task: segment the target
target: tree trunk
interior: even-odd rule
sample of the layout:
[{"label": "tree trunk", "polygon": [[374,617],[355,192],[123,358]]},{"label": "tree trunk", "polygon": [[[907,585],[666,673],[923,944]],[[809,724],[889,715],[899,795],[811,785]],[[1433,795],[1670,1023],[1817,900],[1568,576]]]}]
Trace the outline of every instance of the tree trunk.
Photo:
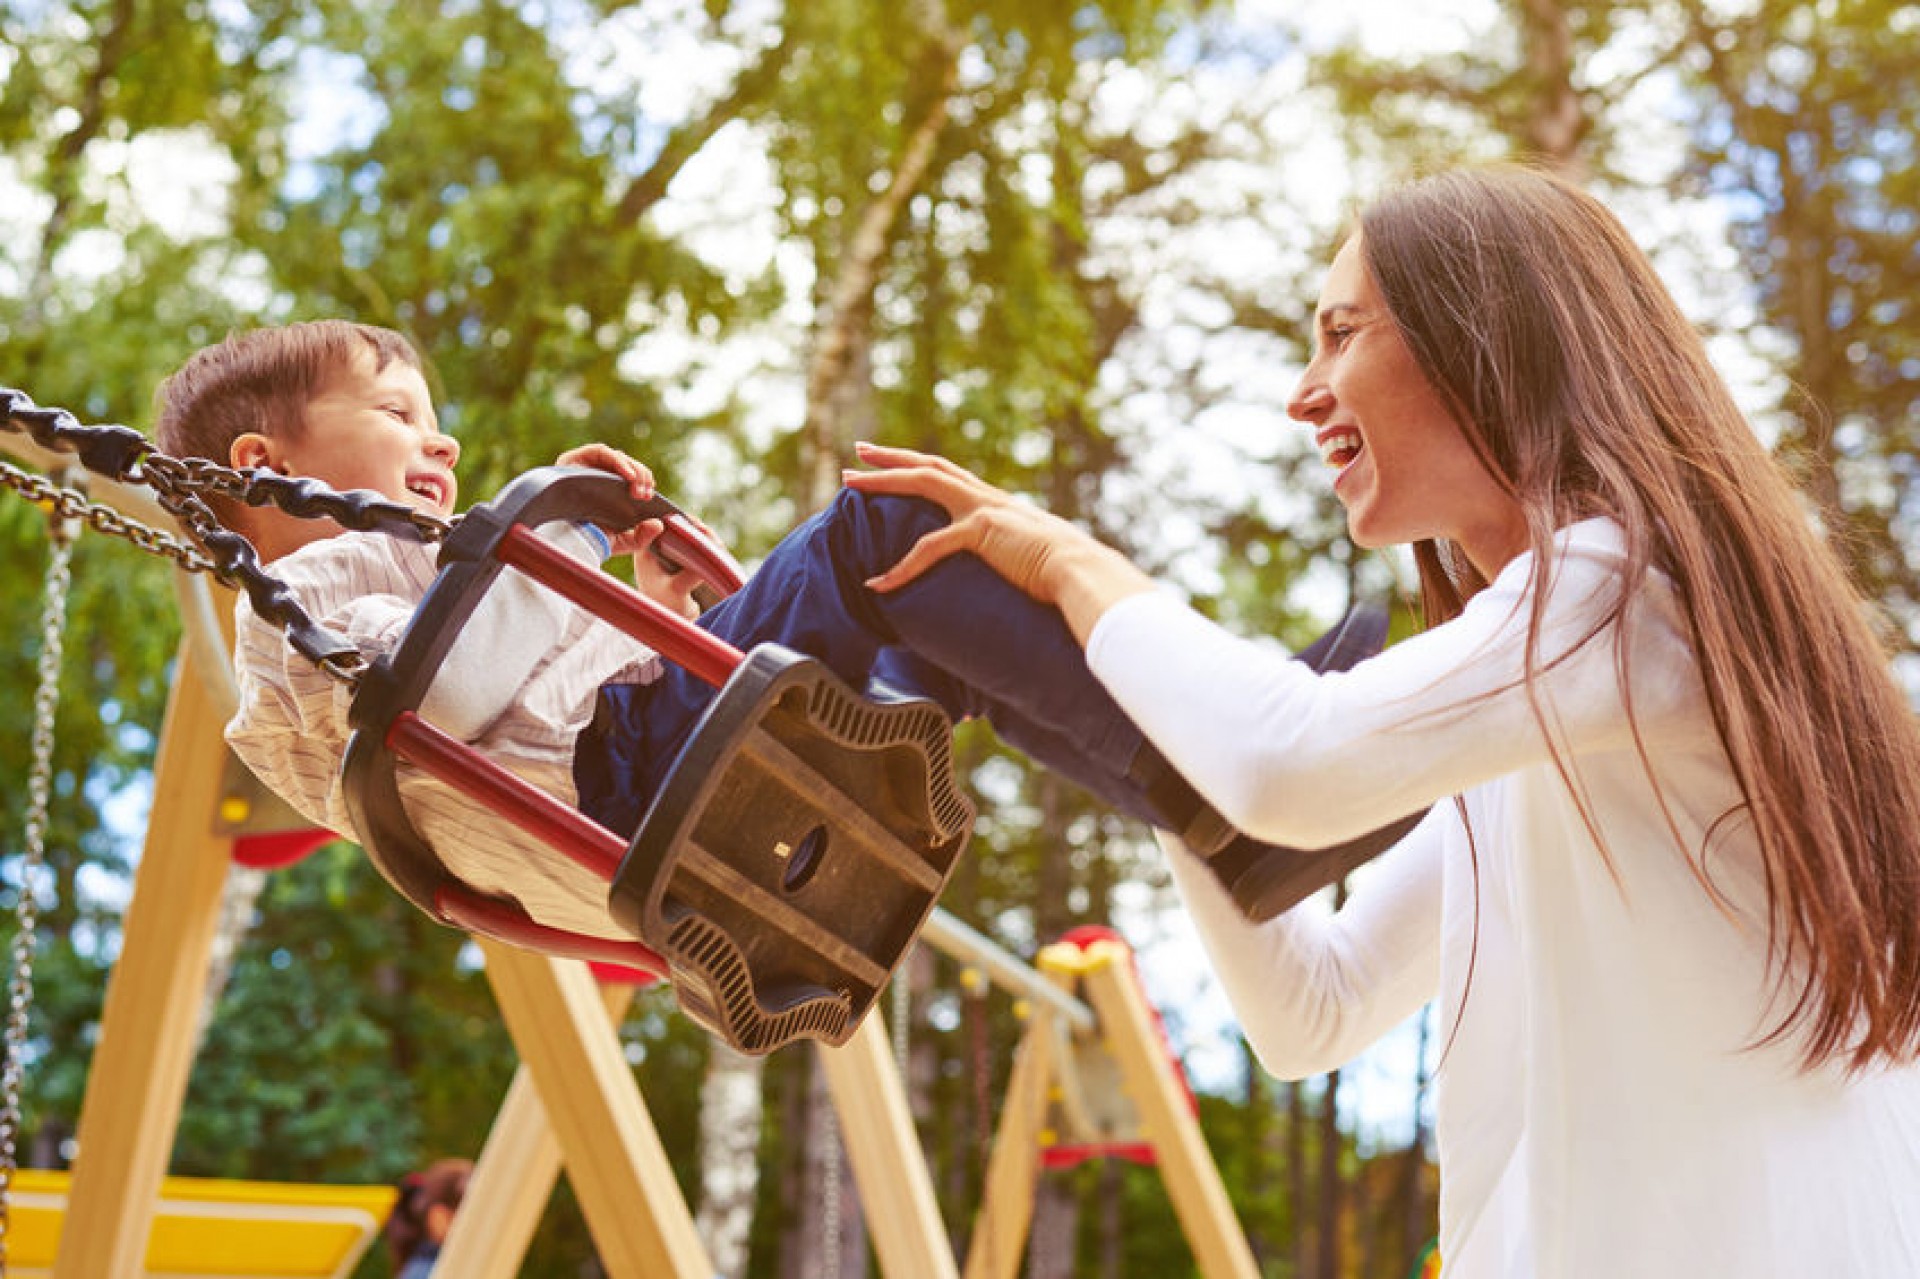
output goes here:
[{"label": "tree trunk", "polygon": [[1107,1159],[1102,1161],[1098,1173],[1098,1275],[1103,1279],[1123,1279],[1123,1252],[1124,1228],[1122,1170],[1119,1160]]},{"label": "tree trunk", "polygon": [[1303,1085],[1300,1080],[1287,1083],[1287,1131],[1289,1151],[1287,1165],[1292,1230],[1292,1274],[1302,1276],[1307,1275],[1310,1257],[1307,1221],[1309,1186],[1308,1182],[1306,1137],[1307,1127]]},{"label": "tree trunk", "polygon": [[1413,1133],[1405,1156],[1406,1164],[1403,1174],[1401,1212],[1406,1244],[1405,1256],[1409,1265],[1428,1237],[1432,1227],[1432,1214],[1428,1208],[1425,1195],[1426,1131],[1423,1103],[1425,1091],[1430,1080],[1428,1057],[1432,1024],[1431,1015],[1423,1015],[1420,1022],[1417,1060],[1413,1094]]},{"label": "tree trunk", "polygon": [[1037,1187],[1028,1250],[1026,1275],[1031,1279],[1075,1279],[1075,1246],[1078,1228],[1078,1198],[1068,1176],[1057,1175],[1042,1178]]},{"label": "tree trunk", "polygon": [[1317,1231],[1316,1274],[1319,1279],[1340,1279],[1342,1258],[1341,1233],[1343,1190],[1341,1167],[1341,1135],[1338,1122],[1338,1096],[1342,1072],[1336,1070],[1327,1074],[1320,1112],[1319,1184],[1320,1193]]},{"label": "tree trunk", "polygon": [[809,1057],[805,1086],[805,1152],[799,1193],[793,1205],[798,1234],[793,1251],[799,1267],[793,1273],[800,1279],[864,1279],[868,1265],[863,1213],[840,1139],[837,1118],[816,1056]]},{"label": "tree trunk", "polygon": [[864,394],[868,388],[857,385],[870,339],[868,325],[882,266],[899,213],[926,177],[950,113],[950,98],[957,85],[960,40],[947,26],[942,6],[935,0],[920,3],[931,73],[940,87],[923,116],[910,128],[887,187],[861,212],[836,266],[833,285],[822,304],[807,379],[804,449],[811,466],[805,494],[810,509],[822,508],[840,486],[840,474],[847,457],[849,419],[845,412],[850,394]]},{"label": "tree trunk", "polygon": [[746,1274],[749,1240],[759,1182],[759,1142],[763,1101],[763,1059],[740,1054],[715,1038],[700,1095],[701,1185],[696,1225],[718,1275],[737,1276]]},{"label": "tree trunk", "polygon": [[1573,80],[1575,65],[1573,38],[1563,0],[1522,0],[1520,22],[1529,79],[1532,91],[1531,111],[1523,124],[1525,144],[1535,156],[1576,181],[1585,175],[1580,147],[1592,126]]},{"label": "tree trunk", "polygon": [[38,328],[52,291],[53,265],[60,249],[67,241],[74,209],[80,198],[82,161],[88,145],[104,132],[108,88],[117,78],[131,38],[136,7],[132,0],[113,0],[98,42],[95,64],[85,81],[72,126],[56,143],[48,163],[47,188],[53,197],[27,284],[24,317],[29,330]]},{"label": "tree trunk", "polygon": [[780,1279],[802,1279],[809,1225],[804,1205],[813,1192],[807,1182],[806,1105],[808,1068],[781,1070],[779,1099],[783,1157],[779,1187],[780,1218],[782,1225],[777,1273]]},{"label": "tree trunk", "polygon": [[[1241,1117],[1241,1149],[1246,1152],[1243,1173],[1246,1201],[1251,1204],[1263,1204],[1274,1191],[1273,1140],[1275,1129],[1273,1118],[1274,1099],[1265,1074],[1250,1045],[1242,1036],[1240,1043],[1245,1082]],[[1248,1242],[1258,1268],[1265,1274],[1274,1251],[1271,1239],[1260,1218],[1254,1215],[1247,1222]]]},{"label": "tree trunk", "polygon": [[[1076,1242],[1079,1229],[1080,1200],[1073,1178],[1059,1175],[1040,1181],[1034,1207],[1028,1269],[1029,1279],[1075,1279]],[[1071,886],[1071,866],[1063,852],[1041,856],[1034,892],[1035,940],[1043,946],[1055,941],[1073,921],[1066,908]],[[1042,849],[1064,849],[1063,782],[1052,773],[1038,773],[1033,777],[1041,810]]]}]

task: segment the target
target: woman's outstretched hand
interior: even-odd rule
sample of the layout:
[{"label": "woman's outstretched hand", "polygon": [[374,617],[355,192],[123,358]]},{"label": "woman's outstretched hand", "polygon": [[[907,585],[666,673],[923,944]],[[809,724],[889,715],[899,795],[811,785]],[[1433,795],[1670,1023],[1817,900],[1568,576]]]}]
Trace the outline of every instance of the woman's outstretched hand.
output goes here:
[{"label": "woman's outstretched hand", "polygon": [[866,583],[882,593],[906,585],[946,558],[959,553],[973,553],[1024,593],[1061,609],[1074,633],[1083,643],[1105,609],[1124,596],[1152,589],[1153,582],[1117,552],[1068,522],[999,490],[947,459],[910,450],[860,443],[855,447],[861,461],[876,469],[844,473],[848,487],[870,493],[914,496],[932,501],[947,511],[951,524],[922,538],[895,566]]}]

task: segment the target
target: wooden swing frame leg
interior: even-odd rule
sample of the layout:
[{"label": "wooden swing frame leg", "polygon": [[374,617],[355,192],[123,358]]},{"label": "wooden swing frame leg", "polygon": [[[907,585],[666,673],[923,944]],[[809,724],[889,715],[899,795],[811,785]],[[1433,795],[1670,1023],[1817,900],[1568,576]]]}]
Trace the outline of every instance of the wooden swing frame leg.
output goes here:
[{"label": "wooden swing frame leg", "polygon": [[[713,1271],[621,1046],[609,1010],[584,962],[535,955],[487,939],[477,939],[486,958],[486,969],[507,1028],[518,1049],[582,1209],[603,1265],[615,1279],[652,1279],[656,1276],[709,1279]],[[550,1191],[552,1171],[501,1168],[500,1178],[518,1173],[516,1192],[532,1189],[543,1180]],[[525,1140],[529,1108],[523,1100],[515,1124],[496,1124],[496,1136],[508,1143]]]},{"label": "wooden swing frame leg", "polygon": [[[1041,971],[1092,1005],[1105,1046],[1120,1066],[1125,1087],[1140,1113],[1140,1124],[1200,1272],[1207,1279],[1258,1279],[1259,1269],[1232,1207],[1135,972],[1130,950],[1118,941],[1098,941],[1084,949],[1066,945],[1049,946],[1038,959]],[[1040,1166],[1049,1096],[1058,1081],[1057,1037],[1052,1014],[1037,1008],[1019,1049],[994,1142],[964,1279],[1009,1279],[1018,1272],[1030,1227]]]},{"label": "wooden swing frame leg", "polygon": [[[524,1061],[515,1073],[485,1143],[477,1159],[462,1202],[466,1211],[456,1214],[436,1265],[436,1273],[451,1279],[515,1279],[564,1167],[561,1147],[550,1124],[530,1067]],[[609,1025],[619,1026],[634,998],[635,989],[630,983],[603,984],[601,994]]]},{"label": "wooden swing frame leg", "polygon": [[849,1041],[839,1048],[821,1047],[819,1055],[882,1274],[893,1279],[959,1279],[954,1257],[940,1216],[925,1155],[919,1143],[903,1084],[889,1048],[883,1017],[876,1012],[866,1017]]},{"label": "wooden swing frame leg", "polygon": [[1229,1201],[1221,1175],[1208,1150],[1185,1089],[1162,1042],[1151,1009],[1135,974],[1129,950],[1117,942],[1099,942],[1087,950],[1083,987],[1121,1067],[1126,1089],[1135,1101],[1164,1182],[1201,1274],[1209,1279],[1258,1279],[1258,1266]]},{"label": "wooden swing frame leg", "polygon": [[131,1279],[142,1274],[150,1225],[180,1118],[196,1043],[233,840],[211,834],[225,759],[220,720],[189,648],[183,644],[162,729],[148,832],[123,921],[121,950],[112,970],[80,1115],[68,1213],[52,1274],[55,1279]]}]

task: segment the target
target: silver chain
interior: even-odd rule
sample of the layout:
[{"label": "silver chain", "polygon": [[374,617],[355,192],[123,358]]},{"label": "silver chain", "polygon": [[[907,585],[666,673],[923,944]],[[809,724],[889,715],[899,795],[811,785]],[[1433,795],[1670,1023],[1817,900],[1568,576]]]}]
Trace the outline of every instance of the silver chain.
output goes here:
[{"label": "silver chain", "polygon": [[891,985],[891,1015],[892,1049],[896,1066],[904,1086],[908,1078],[910,1045],[910,1021],[912,1008],[911,973],[913,952],[910,948],[907,962],[901,964],[895,972]]},{"label": "silver chain", "polygon": [[28,433],[42,448],[75,455],[86,470],[120,482],[148,485],[162,508],[179,521],[199,553],[180,550],[179,540],[100,509],[80,497],[37,485],[26,473],[10,467],[0,474],[0,483],[81,516],[99,528],[195,570],[210,572],[225,584],[245,590],[258,616],[284,630],[292,647],[334,680],[356,688],[369,662],[351,643],[315,623],[288,588],[261,565],[255,548],[242,535],[224,526],[206,499],[211,496],[251,505],[272,505],[298,518],[330,518],[348,529],[407,534],[428,542],[443,541],[456,522],[369,491],[338,492],[315,480],[281,475],[258,468],[236,469],[202,458],[175,458],[157,451],[142,434],[120,425],[84,425],[64,409],[38,407],[21,392],[0,385],[0,429]]},{"label": "silver chain", "polygon": [[831,1279],[843,1279],[841,1200],[842,1149],[835,1120],[831,1114],[820,1129],[823,1146],[820,1154],[821,1182],[822,1245],[821,1256],[823,1274]]},{"label": "silver chain", "polygon": [[22,1121],[22,1084],[27,1046],[37,939],[37,884],[45,859],[45,840],[51,800],[54,736],[71,574],[71,558],[78,527],[74,517],[56,507],[50,522],[50,548],[43,600],[42,639],[38,659],[23,857],[20,861],[15,931],[4,1038],[5,1058],[0,1074],[0,1278],[6,1274],[11,1193]]},{"label": "silver chain", "polygon": [[64,486],[46,477],[0,461],[0,483],[36,503],[48,506],[62,521],[82,521],[93,530],[128,541],[141,550],[172,560],[181,568],[195,572],[210,572],[217,566],[190,542],[149,526],[124,515],[111,506],[89,500],[78,490]]}]

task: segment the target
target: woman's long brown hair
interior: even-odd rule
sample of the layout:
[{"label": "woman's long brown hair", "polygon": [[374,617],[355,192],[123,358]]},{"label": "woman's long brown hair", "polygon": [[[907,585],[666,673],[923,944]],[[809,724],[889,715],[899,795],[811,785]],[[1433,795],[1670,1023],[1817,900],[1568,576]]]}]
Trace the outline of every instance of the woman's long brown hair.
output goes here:
[{"label": "woman's long brown hair", "polygon": [[[1451,401],[1471,440],[1523,504],[1533,553],[1535,622],[1544,604],[1552,535],[1569,520],[1605,513],[1624,528],[1627,562],[1608,615],[1624,635],[1640,581],[1651,567],[1669,575],[1683,605],[1713,718],[1745,803],[1715,824],[1750,822],[1764,867],[1771,974],[1785,1009],[1767,1039],[1800,1034],[1806,1068],[1837,1060],[1852,1070],[1920,1057],[1920,728],[1895,681],[1862,599],[1781,465],[1768,454],[1709,361],[1703,343],[1626,230],[1598,201],[1562,179],[1517,166],[1452,171],[1415,181],[1380,198],[1360,215],[1361,250],[1388,307],[1430,381]],[[1452,617],[1483,584],[1456,546],[1426,542],[1415,548],[1429,624]],[[1704,848],[1685,850],[1704,892],[1714,893]],[[1536,675],[1537,652],[1529,642],[1527,681]],[[1625,689],[1625,647],[1615,655]]]}]

